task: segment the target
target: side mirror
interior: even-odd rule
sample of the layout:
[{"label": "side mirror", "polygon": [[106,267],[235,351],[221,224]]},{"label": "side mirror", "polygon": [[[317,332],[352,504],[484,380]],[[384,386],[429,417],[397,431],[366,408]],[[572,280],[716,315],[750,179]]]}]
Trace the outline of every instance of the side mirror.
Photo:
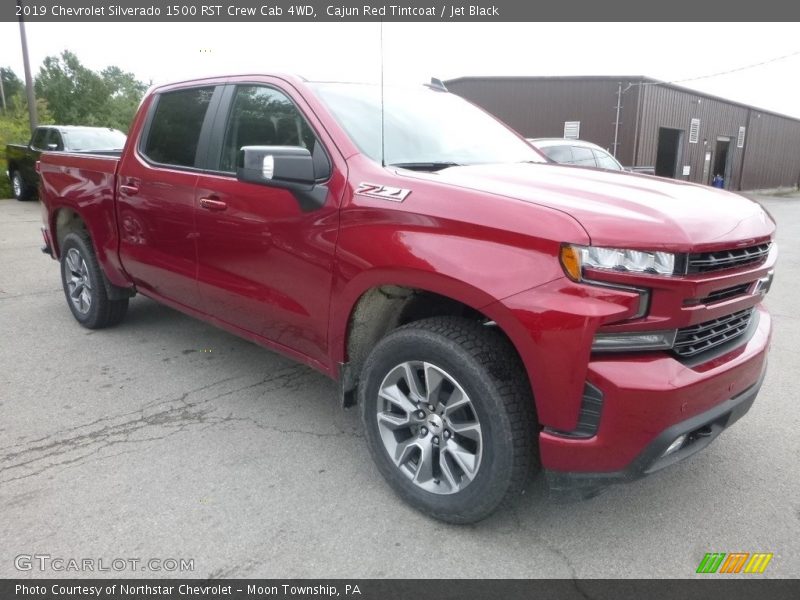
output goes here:
[{"label": "side mirror", "polygon": [[314,163],[311,153],[305,148],[286,146],[245,146],[240,149],[237,166],[237,177],[240,181],[276,187],[291,189],[311,189],[316,182]]},{"label": "side mirror", "polygon": [[53,143],[49,143],[48,145],[47,143],[47,150],[50,151],[54,151],[58,150],[58,144]]}]

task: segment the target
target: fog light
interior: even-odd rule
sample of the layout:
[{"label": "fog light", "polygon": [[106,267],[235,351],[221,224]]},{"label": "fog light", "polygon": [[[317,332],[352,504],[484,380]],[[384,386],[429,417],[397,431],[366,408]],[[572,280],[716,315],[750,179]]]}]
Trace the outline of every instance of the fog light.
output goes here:
[{"label": "fog light", "polygon": [[664,452],[662,456],[666,456],[680,449],[683,445],[687,438],[687,434],[683,434],[674,440],[670,445]]},{"label": "fog light", "polygon": [[595,352],[612,351],[627,351],[662,350],[672,348],[677,333],[676,329],[666,331],[644,332],[596,333],[591,350]]}]

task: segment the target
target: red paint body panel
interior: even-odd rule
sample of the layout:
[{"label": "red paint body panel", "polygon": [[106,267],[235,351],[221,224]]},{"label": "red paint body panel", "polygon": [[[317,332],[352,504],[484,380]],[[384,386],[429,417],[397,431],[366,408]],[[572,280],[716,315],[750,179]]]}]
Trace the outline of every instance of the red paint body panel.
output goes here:
[{"label": "red paint body panel", "polygon": [[118,250],[119,234],[116,220],[115,191],[116,170],[118,165],[118,159],[103,157],[90,157],[62,153],[56,154],[44,153],[40,161],[41,193],[47,213],[44,223],[52,243],[55,258],[60,256],[59,240],[49,233],[54,231],[59,212],[65,209],[73,211],[81,217],[91,233],[98,259],[110,282],[120,286],[130,286],[130,281],[122,268]]},{"label": "red paint body panel", "polygon": [[228,207],[220,213],[199,208],[196,212],[198,254],[197,277],[202,311],[241,328],[300,352],[322,364],[328,363],[327,340],[328,315],[339,214],[336,192],[332,190],[324,207],[314,212],[302,212],[294,196],[286,190],[242,183],[231,177],[205,175],[200,178],[196,192],[196,206],[200,198],[209,197],[224,202]]},{"label": "red paint body panel", "polygon": [[[586,381],[603,390],[603,414],[597,436],[582,440],[541,432],[541,459],[547,469],[578,472],[607,472],[624,469],[655,436],[669,426],[708,409],[755,383],[764,369],[771,320],[761,307],[757,333],[739,349],[692,368],[663,352],[592,355],[591,347],[596,332],[674,329],[706,321],[759,304],[760,297],[748,294],[711,305],[692,303],[714,291],[764,278],[775,266],[777,248],[757,266],[682,277],[597,273],[605,282],[650,290],[647,316],[634,319],[640,305],[639,293],[624,289],[575,283],[565,277],[558,258],[562,243],[684,252],[724,249],[772,240],[775,225],[756,203],[719,190],[652,177],[544,164],[519,164],[458,167],[427,173],[385,168],[365,157],[303,80],[280,76],[242,75],[175,84],[154,90],[141,104],[121,159],[46,153],[40,159],[46,233],[58,257],[57,222],[59,211],[69,208],[84,220],[110,283],[132,287],[167,304],[299,360],[335,378],[346,357],[348,325],[357,300],[376,285],[400,285],[448,296],[481,312],[503,330],[517,349],[530,379],[540,423],[549,430],[570,431],[576,427]],[[174,169],[151,165],[137,150],[154,94],[189,86],[263,83],[281,89],[302,112],[327,151],[332,169],[323,206],[304,212],[290,191],[237,181],[233,175],[195,169]],[[361,183],[374,183],[410,191],[402,202],[355,194]]]}]

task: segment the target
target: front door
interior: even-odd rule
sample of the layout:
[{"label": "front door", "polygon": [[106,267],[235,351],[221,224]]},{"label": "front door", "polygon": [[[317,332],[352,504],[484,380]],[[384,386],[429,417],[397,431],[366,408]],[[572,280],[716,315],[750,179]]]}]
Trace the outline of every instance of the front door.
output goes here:
[{"label": "front door", "polygon": [[330,193],[323,207],[304,207],[290,190],[237,181],[235,174],[239,152],[242,146],[300,146],[314,153],[325,152],[317,135],[295,102],[284,92],[274,87],[248,84],[229,87],[220,111],[209,152],[209,172],[200,176],[196,191],[196,223],[198,235],[198,285],[205,312],[227,323],[321,362],[327,361],[327,326],[336,232],[338,225],[337,201]]}]

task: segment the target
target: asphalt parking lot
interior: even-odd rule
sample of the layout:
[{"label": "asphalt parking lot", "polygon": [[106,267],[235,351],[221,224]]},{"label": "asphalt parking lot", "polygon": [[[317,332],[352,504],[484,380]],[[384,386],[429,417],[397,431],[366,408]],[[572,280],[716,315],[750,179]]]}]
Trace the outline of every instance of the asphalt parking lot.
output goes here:
[{"label": "asphalt parking lot", "polygon": [[[423,517],[394,496],[369,459],[356,412],[338,408],[334,384],[310,369],[137,295],[126,319],[117,329],[86,331],[72,319],[61,290],[57,264],[40,253],[40,210],[37,202],[0,201],[0,541],[0,577],[157,576],[294,578],[299,577],[523,578],[534,577],[691,577],[706,552],[774,552],[764,577],[800,576],[800,403],[796,389],[800,363],[800,319],[796,310],[800,275],[800,196],[759,198],[777,220],[780,253],[775,284],[766,301],[775,319],[770,368],[762,392],[749,414],[702,453],[651,478],[613,489],[590,501],[559,506],[548,499],[542,480],[535,481],[521,500],[475,526],[450,526]],[[65,572],[16,569],[15,556],[39,554],[66,559],[193,559],[194,571]]]}]

